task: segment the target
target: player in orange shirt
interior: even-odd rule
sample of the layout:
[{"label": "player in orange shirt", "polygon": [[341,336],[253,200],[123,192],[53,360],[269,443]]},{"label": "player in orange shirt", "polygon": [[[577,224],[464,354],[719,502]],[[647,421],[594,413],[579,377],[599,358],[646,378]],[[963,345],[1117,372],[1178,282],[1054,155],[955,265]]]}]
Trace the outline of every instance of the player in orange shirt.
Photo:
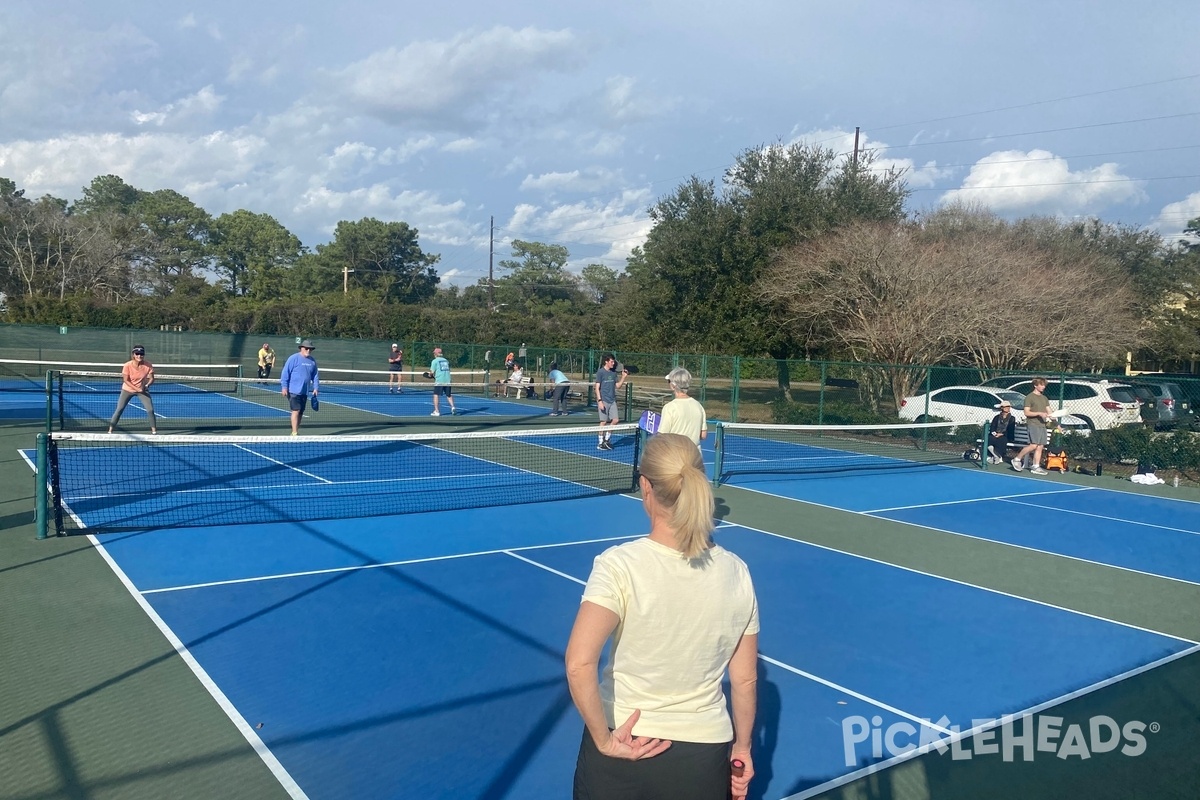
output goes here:
[{"label": "player in orange shirt", "polygon": [[153,365],[145,359],[145,348],[137,344],[132,350],[132,358],[123,366],[122,373],[123,380],[120,397],[109,426],[108,433],[112,433],[130,400],[135,396],[139,397],[149,418],[152,435],[156,433],[156,419],[152,400],[149,394],[149,388],[155,378]]}]

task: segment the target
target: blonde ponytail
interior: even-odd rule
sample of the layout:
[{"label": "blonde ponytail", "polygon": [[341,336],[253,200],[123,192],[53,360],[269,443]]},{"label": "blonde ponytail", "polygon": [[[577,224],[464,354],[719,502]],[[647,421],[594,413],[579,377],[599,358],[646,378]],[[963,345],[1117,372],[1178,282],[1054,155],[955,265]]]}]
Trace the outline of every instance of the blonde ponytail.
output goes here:
[{"label": "blonde ponytail", "polygon": [[641,462],[641,473],[649,480],[658,501],[670,514],[670,523],[675,535],[677,546],[687,559],[699,558],[710,546],[715,503],[699,448],[687,437],[676,434],[657,434],[648,441]]}]

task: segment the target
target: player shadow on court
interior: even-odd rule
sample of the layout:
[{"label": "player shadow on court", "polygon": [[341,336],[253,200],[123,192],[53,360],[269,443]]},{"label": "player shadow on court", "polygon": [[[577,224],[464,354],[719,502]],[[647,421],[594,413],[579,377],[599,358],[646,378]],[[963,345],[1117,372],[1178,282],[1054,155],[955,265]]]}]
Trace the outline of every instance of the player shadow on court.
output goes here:
[{"label": "player shadow on court", "polygon": [[781,715],[781,694],[777,685],[768,678],[768,665],[760,659],[757,666],[757,712],[752,737],[752,749],[755,773],[749,788],[748,800],[763,800],[767,797],[782,796],[777,792],[767,795],[773,776],[773,760],[777,746],[778,732]]}]

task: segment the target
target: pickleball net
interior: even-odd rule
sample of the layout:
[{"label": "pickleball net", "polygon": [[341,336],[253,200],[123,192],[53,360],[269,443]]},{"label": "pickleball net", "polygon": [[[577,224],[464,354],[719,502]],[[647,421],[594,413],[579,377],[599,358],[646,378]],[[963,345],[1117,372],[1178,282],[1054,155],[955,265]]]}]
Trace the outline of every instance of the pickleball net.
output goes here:
[{"label": "pickleball net", "polygon": [[965,453],[973,447],[984,431],[980,425],[948,422],[907,423],[874,425],[782,425],[718,422],[716,426],[714,482],[720,483],[738,475],[826,474],[858,470],[887,470],[963,462]]},{"label": "pickleball net", "polygon": [[[227,377],[207,374],[187,375],[158,371],[156,366],[156,378],[151,387],[159,430],[185,431],[218,427],[287,425],[290,412],[287,398],[282,396],[278,375],[270,379]],[[435,383],[427,379],[395,385],[379,380],[348,381],[325,378],[326,370],[322,370],[319,385],[320,411],[305,418],[311,423],[326,425],[380,425],[415,416],[427,416],[431,409]],[[64,370],[51,372],[49,385],[51,420],[56,430],[105,432],[121,390],[122,379],[119,372]],[[537,409],[523,410],[521,406],[486,404],[498,394],[494,384],[474,381],[477,375],[452,375],[451,391],[456,398],[473,398],[467,411],[485,416],[536,416]],[[145,413],[136,397],[120,424],[132,431],[145,424]],[[448,410],[448,403],[443,402],[443,414]],[[452,382],[467,377],[467,383]]]},{"label": "pickleball net", "polygon": [[608,426],[612,449],[598,450],[599,427],[550,428],[524,431],[412,434],[379,436],[250,436],[146,435],[56,433],[39,436],[39,468],[45,466],[44,526],[60,534],[81,530],[98,533],[147,529],[356,518],[558,501],[634,490],[641,442],[635,425]]},{"label": "pickleball net", "polygon": [[[89,373],[115,375],[119,383],[123,363],[116,363],[4,358],[0,360],[0,391],[45,391],[47,373]],[[231,379],[241,376],[240,364],[170,363],[160,364],[156,363],[155,368],[161,377],[167,374],[184,374],[201,378],[221,377]]]}]

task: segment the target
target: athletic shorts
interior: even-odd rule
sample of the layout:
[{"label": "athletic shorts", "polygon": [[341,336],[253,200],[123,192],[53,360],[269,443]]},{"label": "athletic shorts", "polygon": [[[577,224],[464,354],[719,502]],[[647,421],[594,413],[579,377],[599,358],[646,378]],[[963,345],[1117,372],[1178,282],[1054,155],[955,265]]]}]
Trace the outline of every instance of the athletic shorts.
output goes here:
[{"label": "athletic shorts", "polygon": [[298,411],[302,413],[305,411],[307,403],[307,395],[301,394],[290,394],[288,399],[289,403],[289,407],[291,411]]},{"label": "athletic shorts", "polygon": [[1039,421],[1027,420],[1027,426],[1030,444],[1046,445],[1048,441],[1047,436],[1047,428],[1045,424]]},{"label": "athletic shorts", "polygon": [[452,387],[448,385],[434,385],[434,394],[437,396],[444,396],[448,397],[452,395]]},{"label": "athletic shorts", "polygon": [[611,421],[615,422],[619,421],[619,409],[616,402],[606,402],[602,410],[597,405],[599,418],[602,423]]},{"label": "athletic shorts", "polygon": [[403,366],[401,362],[395,363],[389,363],[389,371],[394,372],[399,372],[403,371]]},{"label": "athletic shorts", "polygon": [[730,743],[707,744],[673,741],[672,746],[659,755],[648,759],[633,761],[605,756],[598,751],[590,735],[585,728],[577,760],[573,789],[573,800],[624,800],[628,798],[643,800],[726,800],[730,794],[731,771],[729,759]]}]

